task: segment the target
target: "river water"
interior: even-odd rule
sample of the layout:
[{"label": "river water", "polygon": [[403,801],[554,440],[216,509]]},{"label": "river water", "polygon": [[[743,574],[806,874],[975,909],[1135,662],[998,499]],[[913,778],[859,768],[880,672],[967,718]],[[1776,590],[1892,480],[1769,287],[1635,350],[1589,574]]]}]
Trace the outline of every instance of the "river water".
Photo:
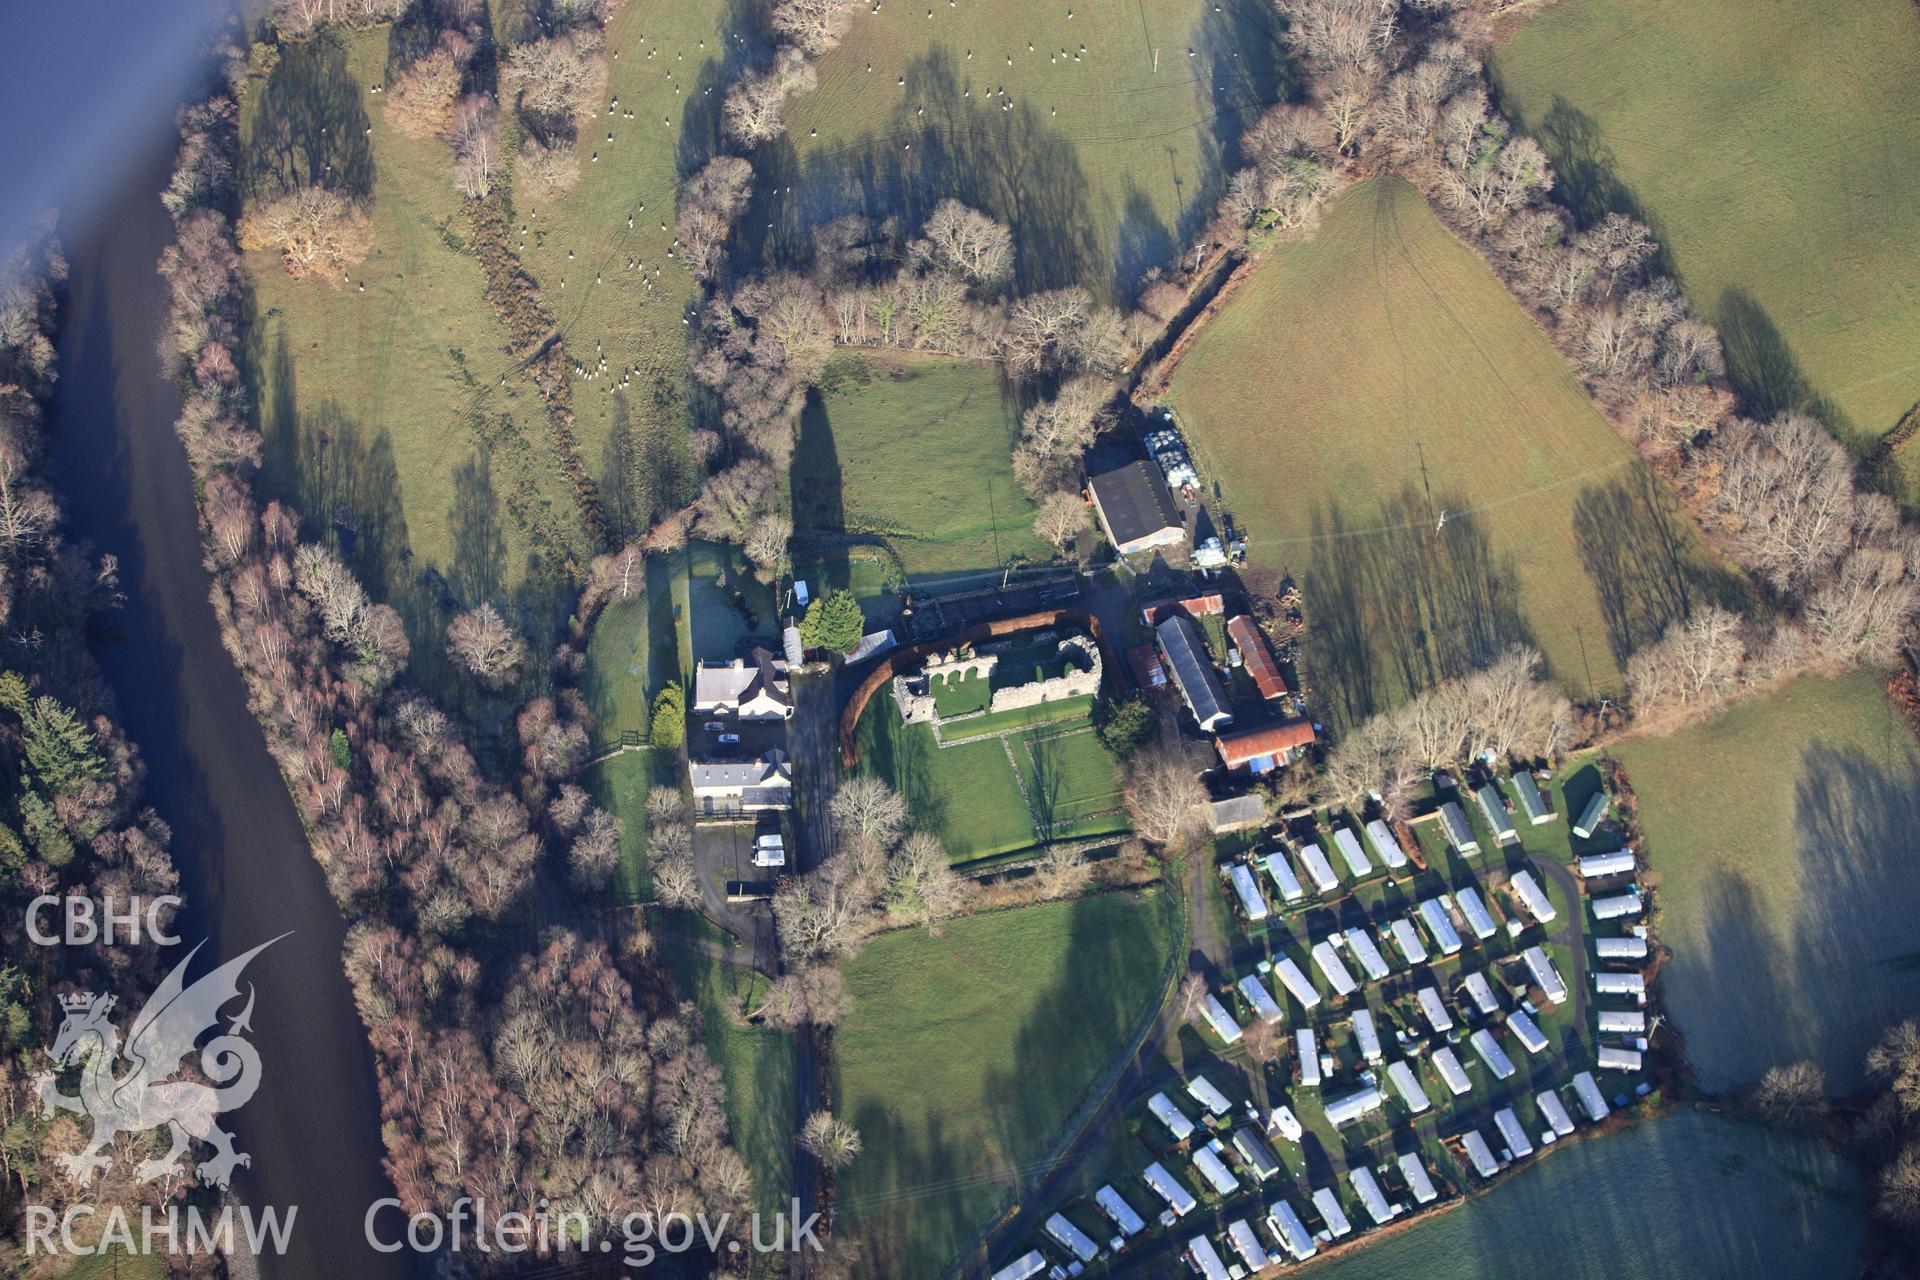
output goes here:
[{"label": "river water", "polygon": [[367,1246],[362,1224],[370,1204],[393,1193],[382,1169],[374,1067],[340,962],[344,924],[309,851],[298,816],[246,702],[245,687],[220,642],[201,554],[190,473],[172,425],[180,400],[161,372],[156,345],[165,323],[165,289],[154,268],[172,228],[157,198],[171,157],[171,138],[158,138],[91,224],[60,229],[72,265],[51,464],[72,533],[120,556],[126,603],[93,645],[118,699],[120,722],[142,750],[149,770],[144,797],[173,828],[173,852],[190,906],[182,934],[188,945],[205,936],[222,960],[292,930],[251,964],[245,977],[257,987],[252,1036],[264,1064],[259,1092],[224,1120],[253,1160],[234,1185],[247,1205],[298,1209],[287,1256],[261,1260],[268,1280],[403,1277],[407,1265]]}]

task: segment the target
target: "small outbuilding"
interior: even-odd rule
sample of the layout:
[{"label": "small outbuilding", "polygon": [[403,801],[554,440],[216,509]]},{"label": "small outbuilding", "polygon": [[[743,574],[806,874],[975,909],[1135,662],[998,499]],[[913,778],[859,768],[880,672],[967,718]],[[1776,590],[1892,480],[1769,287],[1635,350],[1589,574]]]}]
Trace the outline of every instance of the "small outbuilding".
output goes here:
[{"label": "small outbuilding", "polygon": [[1258,796],[1241,795],[1210,802],[1208,806],[1208,818],[1212,832],[1217,835],[1246,830],[1259,826],[1265,822],[1267,816],[1265,806]]}]

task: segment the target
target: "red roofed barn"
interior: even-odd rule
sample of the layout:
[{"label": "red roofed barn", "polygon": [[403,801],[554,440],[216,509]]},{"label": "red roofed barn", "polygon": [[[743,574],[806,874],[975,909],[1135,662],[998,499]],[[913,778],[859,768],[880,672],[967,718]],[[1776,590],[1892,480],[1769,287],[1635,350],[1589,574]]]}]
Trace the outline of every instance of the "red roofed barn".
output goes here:
[{"label": "red roofed barn", "polygon": [[1216,743],[1221,758],[1230,771],[1260,774],[1282,767],[1291,762],[1301,749],[1315,741],[1316,734],[1311,721],[1301,720],[1219,736]]}]

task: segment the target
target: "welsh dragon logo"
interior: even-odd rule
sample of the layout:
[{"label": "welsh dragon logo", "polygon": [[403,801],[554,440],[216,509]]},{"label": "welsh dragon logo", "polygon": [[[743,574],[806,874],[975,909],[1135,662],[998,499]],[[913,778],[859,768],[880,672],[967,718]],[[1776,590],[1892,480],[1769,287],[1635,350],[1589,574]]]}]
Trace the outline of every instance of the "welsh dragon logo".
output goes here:
[{"label": "welsh dragon logo", "polygon": [[[109,1150],[117,1135],[167,1127],[171,1150],[136,1166],[135,1177],[143,1182],[179,1173],[191,1138],[214,1146],[215,1156],[198,1164],[197,1174],[204,1183],[225,1188],[236,1167],[250,1165],[250,1156],[235,1149],[233,1136],[216,1125],[216,1115],[242,1106],[257,1091],[261,1066],[257,1049],[243,1036],[250,1028],[255,993],[248,983],[244,1008],[228,1024],[226,1031],[198,1046],[201,1035],[218,1029],[222,1007],[240,995],[239,978],[247,964],[278,937],[233,959],[187,986],[185,973],[201,946],[196,946],[168,975],[131,1024],[124,1045],[109,1016],[116,997],[83,993],[61,997],[65,1016],[49,1056],[55,1071],[80,1065],[79,1095],[60,1093],[53,1070],[37,1074],[34,1085],[45,1115],[64,1109],[93,1119],[92,1137],[81,1151],[58,1155],[59,1166],[82,1187],[113,1163]],[[197,1049],[201,1071],[214,1083],[169,1079]]]}]

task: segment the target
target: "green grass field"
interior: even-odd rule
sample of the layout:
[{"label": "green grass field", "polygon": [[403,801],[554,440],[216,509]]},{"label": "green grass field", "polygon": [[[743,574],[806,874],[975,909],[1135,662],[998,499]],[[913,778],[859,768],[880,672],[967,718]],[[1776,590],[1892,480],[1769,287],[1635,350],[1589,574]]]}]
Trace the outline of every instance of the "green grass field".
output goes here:
[{"label": "green grass field", "polygon": [[1861,1082],[1861,1057],[1884,1026],[1920,1008],[1920,951],[1913,922],[1920,917],[1920,887],[1911,870],[1920,858],[1920,752],[1872,673],[1832,680],[1806,679],[1738,707],[1714,722],[1667,737],[1634,741],[1617,750],[1639,799],[1645,850],[1658,877],[1659,935],[1674,955],[1664,971],[1665,1003],[1685,1037],[1689,1056],[1709,1089],[1752,1081],[1771,1065],[1812,1057],[1827,1069],[1830,1086],[1843,1092]]},{"label": "green grass field", "polygon": [[[1120,833],[1130,827],[1120,801],[1121,785],[1117,763],[1085,726],[1092,699],[1072,699],[1053,706],[1018,709],[958,723],[941,746],[929,724],[902,724],[891,697],[881,693],[869,702],[856,732],[862,770],[884,778],[908,800],[914,825],[937,836],[957,865],[1029,848],[1044,838],[1067,839]],[[961,735],[1024,727],[1023,731],[1004,737],[965,738]]]},{"label": "green grass field", "polygon": [[[1920,234],[1920,113],[1920,15],[1907,0],[1868,0],[1811,10],[1790,0],[1704,0],[1678,5],[1652,0],[1575,0],[1539,9],[1496,54],[1493,67],[1506,106],[1547,149],[1557,170],[1556,196],[1588,219],[1618,208],[1654,228],[1695,305],[1721,330],[1735,377],[1752,411],[1765,415],[1786,407],[1817,409],[1852,446],[1865,450],[1920,398],[1920,263],[1910,249]],[[1908,445],[1900,462],[1909,502],[1920,474],[1920,446]]]},{"label": "green grass field", "polygon": [[1238,136],[1266,105],[1285,97],[1289,76],[1275,15],[1263,5],[1189,0],[1037,7],[1008,0],[935,1],[859,12],[844,44],[818,62],[820,88],[793,104],[787,142],[766,158],[795,194],[767,203],[761,223],[776,222],[776,236],[797,241],[808,228],[850,209],[899,215],[916,228],[938,200],[951,196],[982,208],[1013,229],[1023,290],[1080,282],[1099,292],[1127,295],[1148,266],[1170,262],[1208,217],[1231,168]]},{"label": "green grass field", "polygon": [[1353,717],[1523,638],[1539,646],[1557,675],[1580,694],[1619,689],[1618,659],[1659,632],[1683,602],[1738,595],[1726,572],[1714,568],[1666,493],[1639,466],[1556,352],[1480,259],[1451,235],[1412,187],[1397,179],[1373,179],[1342,194],[1313,240],[1282,246],[1205,331],[1174,377],[1170,399],[1196,449],[1203,478],[1218,485],[1248,537],[1254,570],[1299,575],[1312,621],[1316,679],[1344,716]]},{"label": "green grass field", "polygon": [[1021,708],[1015,708],[989,713],[943,729],[943,735],[950,742],[1016,727],[1022,727],[1083,718],[1091,715],[1095,699],[1089,694]]},{"label": "green grass field", "polygon": [[796,1097],[796,1047],[791,1033],[741,1024],[732,1018],[755,1005],[767,979],[752,969],[709,958],[689,949],[667,944],[660,953],[702,1015],[705,1043],[723,1072],[732,1142],[753,1173],[755,1202],[765,1216],[786,1208],[793,1192],[792,1165]]},{"label": "green grass field", "polygon": [[604,355],[609,372],[574,384],[573,401],[582,456],[600,482],[609,516],[620,527],[643,529],[649,517],[687,500],[699,483],[685,450],[689,397],[683,315],[699,294],[689,273],[669,257],[677,178],[705,161],[726,77],[722,62],[731,9],[721,0],[681,0],[675,4],[618,6],[605,33],[610,60],[606,99],[580,132],[580,180],[557,198],[515,188],[516,227],[528,228],[522,260],[543,291],[575,361],[592,366]]},{"label": "green grass field", "polygon": [[378,598],[389,599],[407,617],[417,664],[438,661],[445,606],[489,600],[530,627],[550,613],[563,560],[589,550],[577,510],[551,450],[542,401],[521,378],[499,382],[510,366],[506,333],[483,298],[483,279],[443,143],[397,135],[369,89],[384,80],[390,34],[385,28],[289,44],[269,78],[251,83],[243,114],[243,172],[250,202],[272,197],[287,182],[321,178],[369,198],[373,250],[348,283],[289,279],[269,251],[246,254],[257,317],[249,356],[258,378],[265,475],[271,492],[297,500],[313,534],[332,533]]},{"label": "green grass field", "polygon": [[597,805],[611,813],[620,825],[620,864],[609,891],[617,901],[643,901],[651,885],[646,863],[648,829],[645,806],[648,793],[654,785],[675,785],[680,782],[677,754],[662,751],[646,750],[618,753],[588,768],[582,776],[582,784]]},{"label": "green grass field", "polygon": [[996,366],[944,359],[862,356],[837,363],[837,389],[810,400],[802,421],[791,477],[794,523],[802,533],[874,535],[887,541],[915,579],[996,570],[1016,555],[1043,557],[1048,551],[1031,529],[1035,509],[1011,474],[1011,448],[1018,431],[1018,410]]},{"label": "green grass field", "polygon": [[1027,1164],[1042,1156],[1057,1132],[1117,1058],[1127,1036],[1158,1003],[1177,925],[1167,904],[1152,891],[1139,895],[1112,894],[952,921],[939,939],[917,931],[886,934],[843,968],[855,1006],[835,1034],[834,1092],[837,1112],[861,1130],[865,1149],[840,1179],[842,1224],[867,1246],[865,1265],[873,1275],[933,1277],[970,1243]]}]

